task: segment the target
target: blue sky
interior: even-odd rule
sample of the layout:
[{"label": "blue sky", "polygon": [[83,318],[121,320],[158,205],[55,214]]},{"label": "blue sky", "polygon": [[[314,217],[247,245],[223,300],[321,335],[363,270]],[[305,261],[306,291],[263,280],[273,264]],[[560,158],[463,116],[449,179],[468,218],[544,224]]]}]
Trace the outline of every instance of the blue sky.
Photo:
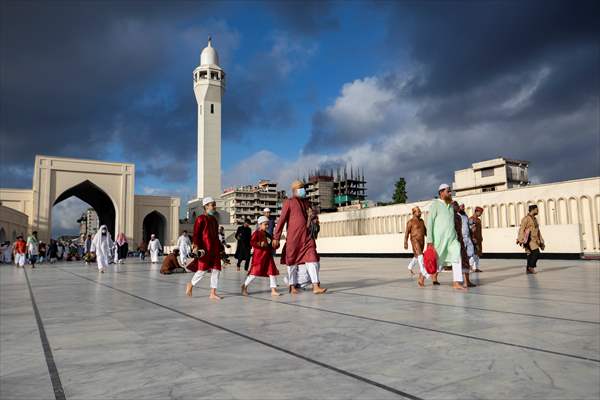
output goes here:
[{"label": "blue sky", "polygon": [[[397,177],[407,178],[409,200],[431,197],[439,182],[451,182],[453,171],[485,158],[500,156],[530,160],[532,180],[539,183],[597,175],[599,167],[598,74],[598,6],[592,1],[464,2],[392,2],[370,1],[338,2],[210,2],[206,1],[38,2],[2,2],[1,39],[0,149],[1,187],[31,187],[31,165],[36,154],[136,162],[136,193],[177,195],[184,202],[196,192],[196,109],[191,76],[210,33],[227,75],[227,88],[223,102],[223,186],[252,183],[259,178],[275,179],[284,186],[310,169],[348,164],[365,169],[371,199],[388,200]],[[72,230],[74,216],[83,206],[72,199],[55,206],[55,232]]]}]

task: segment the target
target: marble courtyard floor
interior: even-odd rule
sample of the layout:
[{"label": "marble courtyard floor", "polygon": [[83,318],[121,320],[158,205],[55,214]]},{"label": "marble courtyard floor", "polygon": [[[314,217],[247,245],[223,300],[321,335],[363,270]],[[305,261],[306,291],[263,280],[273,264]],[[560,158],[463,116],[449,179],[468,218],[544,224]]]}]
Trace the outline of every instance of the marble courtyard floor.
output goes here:
[{"label": "marble courtyard floor", "polygon": [[473,281],[481,285],[465,294],[450,290],[451,272],[442,273],[440,287],[418,288],[406,269],[408,259],[373,259],[327,258],[322,260],[322,281],[330,293],[317,297],[308,292],[271,299],[267,279],[259,279],[250,287],[251,297],[239,297],[239,287],[245,274],[229,266],[222,275],[220,289],[225,298],[218,303],[207,300],[209,279],[204,279],[189,299],[183,291],[192,274],[159,275],[159,266],[133,260],[102,275],[80,263],[45,264],[31,271],[0,264],[0,399],[8,399],[264,399],[393,399],[599,399],[600,391],[600,262],[541,260],[538,275],[524,275],[523,260],[482,260],[483,272]]}]

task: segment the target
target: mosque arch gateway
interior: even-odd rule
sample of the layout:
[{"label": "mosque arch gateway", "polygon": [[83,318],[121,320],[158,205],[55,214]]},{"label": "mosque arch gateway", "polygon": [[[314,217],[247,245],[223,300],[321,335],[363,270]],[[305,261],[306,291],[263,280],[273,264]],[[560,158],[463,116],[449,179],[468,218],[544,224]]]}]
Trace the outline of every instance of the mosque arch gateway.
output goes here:
[{"label": "mosque arch gateway", "polygon": [[[97,213],[99,221],[99,225],[106,225],[109,232],[116,238],[115,226],[116,216],[116,210],[114,201],[106,192],[89,180],[86,179],[80,183],[66,190],[56,197],[52,204],[54,206],[71,197],[76,197],[90,205]],[[52,213],[50,211],[49,226],[52,227]]]}]

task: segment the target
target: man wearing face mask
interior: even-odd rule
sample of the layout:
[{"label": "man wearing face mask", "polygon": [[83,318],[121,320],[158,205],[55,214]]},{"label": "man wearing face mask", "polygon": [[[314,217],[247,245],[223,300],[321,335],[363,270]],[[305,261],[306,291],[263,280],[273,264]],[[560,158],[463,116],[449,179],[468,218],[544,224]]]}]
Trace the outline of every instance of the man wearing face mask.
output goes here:
[{"label": "man wearing face mask", "polygon": [[538,222],[536,218],[538,214],[538,209],[537,205],[529,205],[529,213],[522,219],[517,240],[517,244],[523,246],[527,255],[527,261],[526,274],[535,274],[536,272],[537,262],[540,255],[540,249],[545,250],[545,244],[540,231]]},{"label": "man wearing face mask", "polygon": [[113,246],[113,242],[110,234],[107,229],[107,225],[102,225],[98,231],[95,235],[91,245],[91,253],[95,253],[98,266],[98,270],[102,273],[104,273],[109,264],[111,250]]},{"label": "man wearing face mask", "polygon": [[280,217],[275,230],[272,245],[275,250],[280,246],[279,242],[285,226],[287,225],[286,242],[282,251],[281,259],[281,263],[287,265],[288,272],[289,288],[290,293],[296,294],[298,292],[295,286],[298,282],[298,266],[304,263],[310,276],[313,287],[313,294],[321,294],[325,293],[327,289],[321,287],[319,277],[319,257],[317,253],[315,240],[309,230],[309,226],[312,216],[311,206],[306,198],[306,192],[304,188],[304,183],[300,181],[295,181],[292,185],[292,198],[288,199],[284,202]]},{"label": "man wearing face mask", "polygon": [[200,281],[208,270],[211,272],[210,292],[209,298],[213,300],[219,300],[222,298],[217,295],[216,290],[218,286],[218,281],[221,269],[221,244],[219,240],[219,223],[217,219],[216,203],[212,197],[207,197],[203,199],[203,205],[205,210],[204,214],[197,217],[194,225],[192,245],[192,251],[197,254],[197,258],[187,268],[195,273],[190,281],[186,286],[186,294],[191,297],[193,289]]}]

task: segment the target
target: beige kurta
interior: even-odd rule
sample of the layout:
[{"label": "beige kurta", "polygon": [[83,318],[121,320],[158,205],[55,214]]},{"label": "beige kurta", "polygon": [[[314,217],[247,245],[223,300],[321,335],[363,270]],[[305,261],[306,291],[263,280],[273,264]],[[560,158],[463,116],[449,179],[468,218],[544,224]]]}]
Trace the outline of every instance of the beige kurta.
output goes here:
[{"label": "beige kurta", "polygon": [[[542,247],[544,243],[538,223],[536,218],[528,214],[522,220],[520,226],[518,237],[518,242],[524,244],[525,251],[529,253]],[[526,237],[527,231],[529,234],[528,240]]]}]

